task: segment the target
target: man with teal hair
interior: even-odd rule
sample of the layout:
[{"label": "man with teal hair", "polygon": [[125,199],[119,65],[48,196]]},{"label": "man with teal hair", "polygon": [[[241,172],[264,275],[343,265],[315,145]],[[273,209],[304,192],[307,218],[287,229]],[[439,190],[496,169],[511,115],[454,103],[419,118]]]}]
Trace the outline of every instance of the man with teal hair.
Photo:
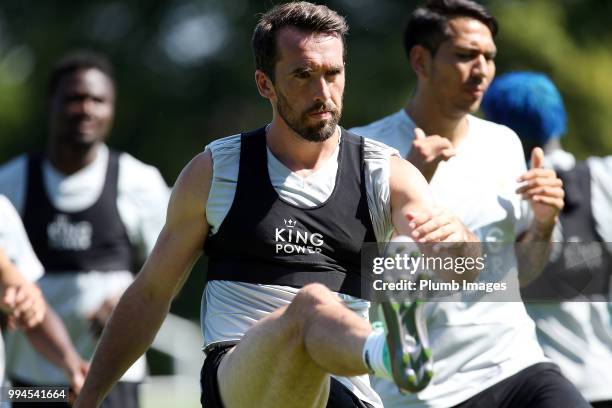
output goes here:
[{"label": "man with teal hair", "polygon": [[510,127],[520,136],[527,159],[532,148],[539,146],[545,151],[545,164],[556,169],[564,182],[565,202],[553,240],[570,243],[553,250],[550,263],[539,278],[522,291],[525,301],[556,297],[557,303],[527,303],[527,310],[536,323],[538,338],[546,354],[560,366],[567,377],[575,384],[594,407],[612,407],[612,371],[612,342],[610,288],[612,265],[611,247],[594,242],[612,242],[612,157],[589,157],[586,161],[577,163],[573,155],[562,149],[560,139],[566,133],[567,116],[561,95],[551,80],[544,74],[532,72],[514,72],[500,76],[490,87],[483,100],[482,109],[488,119]]}]

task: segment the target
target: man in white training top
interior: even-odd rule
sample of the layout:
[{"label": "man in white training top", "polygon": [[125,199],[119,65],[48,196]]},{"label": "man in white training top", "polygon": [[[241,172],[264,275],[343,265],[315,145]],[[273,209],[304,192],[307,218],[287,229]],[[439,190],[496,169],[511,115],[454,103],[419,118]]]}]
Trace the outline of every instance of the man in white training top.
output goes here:
[{"label": "man in white training top", "polygon": [[[496,20],[484,7],[470,0],[433,0],[413,11],[405,31],[404,43],[409,62],[417,77],[416,89],[403,109],[367,126],[353,129],[355,133],[376,139],[396,148],[418,168],[429,182],[436,199],[449,208],[484,242],[500,244],[494,257],[510,288],[507,294],[513,302],[492,301],[430,302],[425,308],[434,363],[434,376],[429,386],[417,394],[402,394],[388,381],[376,380],[375,388],[381,395],[386,407],[531,407],[588,406],[575,389],[544,356],[535,336],[534,325],[520,300],[518,282],[529,280],[545,262],[552,230],[559,211],[563,206],[563,189],[553,170],[541,169],[541,151],[535,150],[531,171],[526,169],[520,141],[510,129],[473,117],[495,72],[496,47],[493,38],[498,30]],[[483,272],[479,279],[486,281],[492,278]],[[521,262],[530,267],[519,270]],[[513,251],[516,240],[518,252]]]}]

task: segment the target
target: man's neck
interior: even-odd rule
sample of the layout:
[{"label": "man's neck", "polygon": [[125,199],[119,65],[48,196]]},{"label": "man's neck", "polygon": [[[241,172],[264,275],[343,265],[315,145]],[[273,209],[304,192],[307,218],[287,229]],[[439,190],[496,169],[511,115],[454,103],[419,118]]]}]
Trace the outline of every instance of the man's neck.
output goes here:
[{"label": "man's neck", "polygon": [[334,152],[339,142],[340,133],[337,129],[330,138],[322,142],[312,142],[304,139],[293,131],[281,118],[274,118],[272,122],[267,129],[266,140],[268,146],[270,150],[279,161],[292,171],[302,175],[307,175],[321,167],[325,162]]},{"label": "man's neck", "polygon": [[92,163],[96,158],[101,144],[97,143],[82,149],[68,146],[61,146],[54,144],[50,145],[47,151],[47,156],[52,166],[65,175],[70,175],[75,173]]},{"label": "man's neck", "polygon": [[467,114],[461,114],[453,115],[447,114],[440,109],[434,101],[429,101],[423,97],[419,97],[418,94],[411,98],[404,109],[408,115],[418,127],[422,129],[427,136],[432,135],[438,135],[449,139],[455,147],[464,139],[468,131],[468,123]]}]

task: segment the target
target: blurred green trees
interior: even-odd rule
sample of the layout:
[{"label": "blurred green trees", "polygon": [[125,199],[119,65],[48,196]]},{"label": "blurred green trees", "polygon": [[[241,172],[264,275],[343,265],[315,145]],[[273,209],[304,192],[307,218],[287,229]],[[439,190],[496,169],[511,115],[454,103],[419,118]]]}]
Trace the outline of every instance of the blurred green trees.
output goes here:
[{"label": "blurred green trees", "polygon": [[569,131],[561,143],[579,156],[612,154],[612,128],[608,120],[612,115],[612,41],[612,2],[577,0],[556,1],[552,0],[522,1],[499,1],[494,3],[492,8],[500,20],[502,28],[497,44],[500,50],[498,72],[517,69],[539,70],[549,74],[560,89],[568,110]]}]

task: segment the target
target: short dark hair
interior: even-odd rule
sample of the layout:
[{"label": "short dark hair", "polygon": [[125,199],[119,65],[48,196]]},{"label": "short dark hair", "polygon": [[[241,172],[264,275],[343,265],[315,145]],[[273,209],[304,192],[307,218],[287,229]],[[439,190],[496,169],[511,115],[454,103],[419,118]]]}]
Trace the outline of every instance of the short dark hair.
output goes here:
[{"label": "short dark hair", "polygon": [[470,0],[428,0],[425,5],[416,9],[411,15],[406,26],[404,33],[404,46],[406,54],[409,56],[412,49],[415,45],[421,45],[430,51],[432,55],[435,55],[441,43],[449,38],[448,23],[450,19],[460,17],[466,17],[478,20],[487,26],[491,32],[492,36],[495,37],[498,31],[498,24],[496,18],[482,5]]},{"label": "short dark hair", "polygon": [[346,53],[345,35],[348,31],[348,25],[345,19],[336,12],[323,5],[316,5],[308,2],[300,1],[277,5],[262,15],[254,30],[252,38],[252,46],[256,68],[264,72],[270,79],[274,80],[274,70],[278,57],[276,39],[276,32],[285,27],[294,27],[309,32],[336,35],[343,41],[343,58]]},{"label": "short dark hair", "polygon": [[86,69],[96,69],[100,71],[108,77],[114,89],[115,82],[112,64],[105,55],[89,50],[76,50],[68,53],[61,57],[54,66],[51,72],[48,84],[48,96],[52,98],[57,89],[62,78],[79,70]]}]

